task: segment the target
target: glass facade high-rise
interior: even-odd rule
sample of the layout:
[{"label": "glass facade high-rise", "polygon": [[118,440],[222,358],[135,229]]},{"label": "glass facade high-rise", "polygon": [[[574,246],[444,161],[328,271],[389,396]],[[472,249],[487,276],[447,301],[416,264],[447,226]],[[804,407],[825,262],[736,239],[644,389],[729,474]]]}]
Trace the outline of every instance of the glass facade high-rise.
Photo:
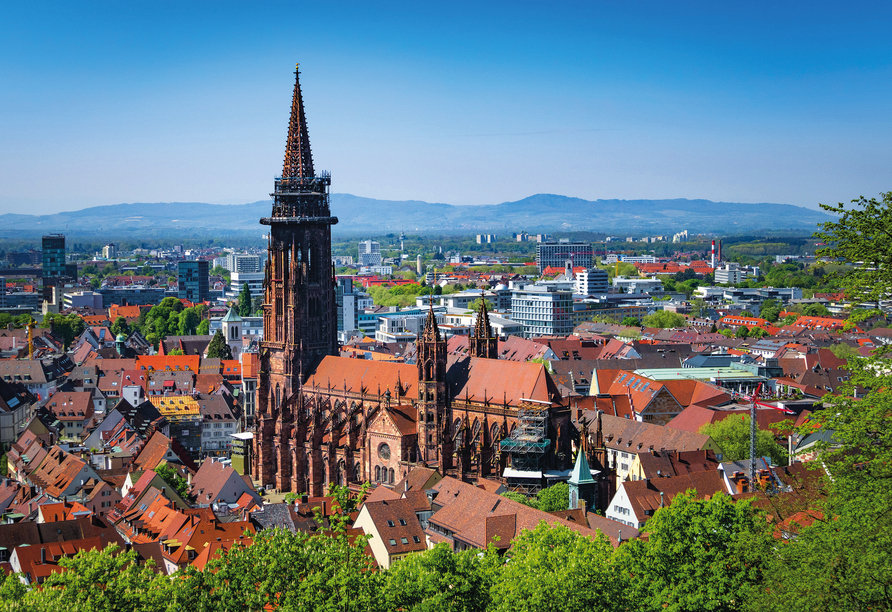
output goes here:
[{"label": "glass facade high-rise", "polygon": [[66,265],[66,255],[65,236],[61,234],[53,234],[42,237],[43,266],[42,278],[56,278],[68,276]]},{"label": "glass facade high-rise", "polygon": [[546,335],[551,336],[565,336],[572,333],[574,326],[573,315],[573,300],[571,291],[558,290],[553,287],[532,285],[518,290],[514,290],[512,294],[511,313],[513,320],[523,325],[524,330],[523,335],[528,338]]},{"label": "glass facade high-rise", "polygon": [[200,260],[198,261],[180,261],[178,264],[178,297],[181,299],[186,299],[194,303],[203,302],[209,300],[209,261]]}]

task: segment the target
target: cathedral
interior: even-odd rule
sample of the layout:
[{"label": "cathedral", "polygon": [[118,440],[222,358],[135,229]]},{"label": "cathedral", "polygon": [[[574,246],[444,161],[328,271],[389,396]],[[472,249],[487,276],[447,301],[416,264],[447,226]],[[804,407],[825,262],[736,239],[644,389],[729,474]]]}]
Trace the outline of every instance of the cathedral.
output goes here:
[{"label": "cathedral", "polygon": [[257,418],[254,435],[253,474],[262,484],[283,491],[321,495],[330,483],[349,486],[367,481],[389,485],[400,480],[413,465],[424,465],[459,478],[502,477],[512,489],[531,493],[546,485],[545,475],[566,473],[573,464],[573,449],[579,436],[570,420],[570,410],[543,364],[500,360],[483,299],[465,357],[447,356],[446,343],[431,309],[418,345],[415,365],[338,357],[334,268],[331,262],[331,225],[338,223],[329,206],[330,174],[314,171],[298,71],[295,82],[282,176],[275,180],[272,215],[260,221],[270,229],[264,284],[264,338],[261,343]]}]

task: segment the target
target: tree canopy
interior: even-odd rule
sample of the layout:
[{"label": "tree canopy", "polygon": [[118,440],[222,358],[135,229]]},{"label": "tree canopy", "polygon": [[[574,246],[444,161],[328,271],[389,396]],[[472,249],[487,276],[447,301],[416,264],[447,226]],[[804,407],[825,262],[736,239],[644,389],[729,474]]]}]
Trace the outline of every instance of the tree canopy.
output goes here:
[{"label": "tree canopy", "polygon": [[207,351],[207,358],[212,359],[220,359],[229,360],[233,359],[231,347],[227,343],[221,331],[217,330],[214,336],[208,346]]},{"label": "tree canopy", "polygon": [[653,314],[645,316],[642,321],[642,324],[647,327],[670,328],[677,328],[686,326],[686,321],[683,315],[673,312],[665,310],[659,310]]},{"label": "tree canopy", "polygon": [[[706,424],[700,428],[699,433],[710,436],[722,450],[724,461],[736,461],[749,459],[750,453],[750,419],[748,415],[732,415],[718,422]],[[786,458],[786,452],[776,441],[773,432],[757,429],[756,452],[758,456],[769,456],[777,465]]]},{"label": "tree canopy", "polygon": [[832,281],[844,288],[846,292],[855,302],[862,301],[874,302],[880,299],[887,299],[892,285],[892,251],[888,247],[892,239],[892,191],[879,194],[881,199],[861,197],[851,200],[851,206],[841,203],[834,205],[820,205],[824,210],[839,216],[838,220],[819,224],[821,229],[814,235],[827,244],[815,253],[822,258],[838,259],[851,264],[859,263],[863,265],[837,270],[830,274]]}]

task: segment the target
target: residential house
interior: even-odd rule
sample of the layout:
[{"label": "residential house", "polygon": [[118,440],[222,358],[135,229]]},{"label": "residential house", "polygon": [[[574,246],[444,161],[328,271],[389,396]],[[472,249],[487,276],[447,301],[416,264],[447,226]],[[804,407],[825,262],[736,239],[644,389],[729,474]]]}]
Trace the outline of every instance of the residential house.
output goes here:
[{"label": "residential house", "polygon": [[232,468],[216,461],[206,460],[202,464],[192,480],[191,493],[197,507],[207,507],[216,504],[235,504],[239,502],[242,495],[248,495],[256,504],[261,504],[262,500],[249,483]]},{"label": "residential house", "polygon": [[364,503],[355,522],[353,527],[362,528],[365,534],[370,536],[369,544],[377,562],[382,568],[389,569],[394,562],[414,552],[427,550],[427,539],[415,511],[415,503],[408,498]]},{"label": "residential house", "polygon": [[696,491],[698,499],[707,499],[718,493],[727,493],[721,474],[716,470],[680,474],[671,478],[661,478],[646,480],[628,481],[621,483],[609,504],[606,514],[606,518],[640,529],[651,516],[660,508],[670,505],[675,496],[691,490]]}]

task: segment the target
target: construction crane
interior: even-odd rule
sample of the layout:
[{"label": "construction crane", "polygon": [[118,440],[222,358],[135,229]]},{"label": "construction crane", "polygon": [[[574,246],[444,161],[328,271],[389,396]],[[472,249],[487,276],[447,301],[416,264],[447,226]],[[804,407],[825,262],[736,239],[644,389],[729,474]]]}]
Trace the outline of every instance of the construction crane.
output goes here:
[{"label": "construction crane", "polygon": [[749,396],[723,387],[714,383],[704,381],[682,373],[683,377],[693,380],[696,380],[713,388],[726,393],[730,391],[731,397],[739,397],[750,402],[750,451],[749,455],[750,461],[750,487],[754,488],[756,480],[757,440],[757,406],[760,406],[783,412],[787,414],[795,414],[790,410],[766,403],[760,401],[762,382],[758,384],[752,396]]},{"label": "construction crane", "polygon": [[36,325],[36,321],[29,316],[28,322],[26,323],[26,327],[28,331],[28,358],[33,359],[34,348],[33,339],[33,329]]}]

